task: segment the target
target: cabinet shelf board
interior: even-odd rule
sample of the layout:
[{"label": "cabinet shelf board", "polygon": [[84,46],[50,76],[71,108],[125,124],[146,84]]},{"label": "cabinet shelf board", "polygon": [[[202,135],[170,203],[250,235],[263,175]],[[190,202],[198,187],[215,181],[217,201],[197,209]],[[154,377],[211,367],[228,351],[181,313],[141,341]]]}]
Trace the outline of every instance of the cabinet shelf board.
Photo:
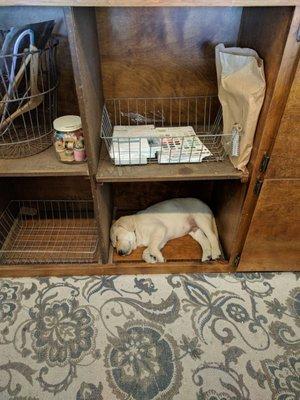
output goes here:
[{"label": "cabinet shelf board", "polygon": [[148,264],[144,262],[140,263],[101,264],[47,264],[25,265],[0,265],[0,277],[11,277],[60,276],[100,275],[125,275],[146,274],[166,274],[211,273],[234,273],[234,268],[224,261],[217,261],[206,263],[202,263],[198,261],[190,261],[188,262],[176,262],[152,264]]},{"label": "cabinet shelf board", "polygon": [[88,168],[86,163],[78,164],[65,164],[58,161],[55,154],[53,146],[38,154],[28,157],[16,159],[0,159],[0,176],[4,177],[45,176],[88,176]]},{"label": "cabinet shelf board", "polygon": [[[164,6],[238,6],[294,6],[298,4],[296,0],[51,0],[31,0],[29,5],[54,6],[65,6],[88,7],[109,7],[132,6],[153,6],[157,7]],[[22,0],[0,0],[0,5],[11,6],[22,6],[27,4]]]},{"label": "cabinet shelf board", "polygon": [[96,177],[97,182],[107,182],[160,181],[173,181],[196,180],[214,180],[239,179],[245,182],[248,178],[248,173],[244,173],[234,168],[228,159],[221,162],[209,162],[181,164],[152,164],[133,166],[117,166],[113,165],[109,158],[105,146],[102,146],[101,154]]}]

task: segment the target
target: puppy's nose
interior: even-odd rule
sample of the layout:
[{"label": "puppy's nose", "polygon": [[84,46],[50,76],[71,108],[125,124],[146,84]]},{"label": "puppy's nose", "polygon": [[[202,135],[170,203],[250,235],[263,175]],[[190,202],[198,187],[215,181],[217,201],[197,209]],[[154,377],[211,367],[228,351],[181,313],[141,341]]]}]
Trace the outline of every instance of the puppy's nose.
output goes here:
[{"label": "puppy's nose", "polygon": [[119,250],[117,251],[118,255],[123,256],[121,255],[125,255],[125,251],[121,250]]}]

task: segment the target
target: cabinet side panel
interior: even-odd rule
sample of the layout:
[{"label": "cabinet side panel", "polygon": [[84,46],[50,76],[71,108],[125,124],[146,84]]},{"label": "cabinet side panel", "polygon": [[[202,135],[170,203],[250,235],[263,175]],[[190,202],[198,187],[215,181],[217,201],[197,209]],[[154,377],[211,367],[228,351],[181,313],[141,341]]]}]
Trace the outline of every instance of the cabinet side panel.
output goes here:
[{"label": "cabinet side panel", "polygon": [[74,8],[65,8],[65,13],[70,42],[75,81],[82,123],[85,135],[85,140],[88,153],[88,162],[91,175],[96,173],[100,151],[100,132],[102,105],[102,92],[100,66],[100,60],[96,22],[95,15],[95,10],[92,8]]},{"label": "cabinet side panel", "polygon": [[217,225],[220,240],[225,256],[229,259],[231,255],[233,246],[237,238],[237,231],[247,187],[247,184],[243,184],[238,181],[220,181],[218,182],[214,182],[214,187],[212,195],[212,205]]}]

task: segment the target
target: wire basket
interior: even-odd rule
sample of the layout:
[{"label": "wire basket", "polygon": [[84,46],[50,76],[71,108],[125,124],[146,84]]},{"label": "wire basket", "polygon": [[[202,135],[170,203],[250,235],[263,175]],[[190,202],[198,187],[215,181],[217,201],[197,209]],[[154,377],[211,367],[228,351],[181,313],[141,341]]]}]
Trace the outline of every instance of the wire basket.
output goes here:
[{"label": "wire basket", "polygon": [[0,217],[0,264],[9,264],[56,263],[89,263],[97,261],[98,245],[99,239],[93,211],[93,202],[85,201],[17,201],[15,200],[10,202],[5,210]]},{"label": "wire basket", "polygon": [[57,115],[57,90],[58,81],[55,58],[56,49],[58,41],[53,39],[44,50],[39,50],[30,45],[30,48],[22,53],[0,56],[0,158],[20,158],[36,154],[48,148],[52,143],[52,135],[53,131],[52,124]]},{"label": "wire basket", "polygon": [[[101,137],[105,142],[111,161],[117,165],[138,165],[150,163],[168,164],[173,163],[192,163],[222,161],[229,155],[238,155],[240,132],[236,129],[229,133],[222,133],[222,117],[221,108],[217,96],[200,96],[196,97],[152,98],[110,99],[106,101],[102,114]],[[184,133],[182,127],[186,127]],[[122,136],[123,131],[127,134]]]}]

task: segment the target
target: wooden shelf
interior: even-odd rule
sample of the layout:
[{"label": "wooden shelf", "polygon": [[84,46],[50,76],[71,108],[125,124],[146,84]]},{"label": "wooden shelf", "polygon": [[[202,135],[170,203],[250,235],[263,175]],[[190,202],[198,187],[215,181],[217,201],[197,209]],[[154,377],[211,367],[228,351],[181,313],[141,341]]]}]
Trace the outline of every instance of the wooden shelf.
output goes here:
[{"label": "wooden shelf", "polygon": [[104,264],[56,264],[17,265],[0,265],[0,277],[28,277],[59,276],[102,275],[110,275],[163,274],[180,274],[203,273],[234,273],[235,269],[226,262],[222,261],[218,261],[206,263],[193,262],[174,262],[160,264],[134,263]]},{"label": "wooden shelf", "polygon": [[[81,6],[85,7],[96,6],[100,7],[131,6],[209,6],[280,6],[289,5],[294,6],[298,4],[296,0],[51,0],[31,0],[29,5],[54,6]],[[0,0],[0,5],[11,6],[9,5],[18,6],[24,6],[24,0]]]},{"label": "wooden shelf", "polygon": [[40,153],[33,156],[17,159],[0,159],[0,176],[5,177],[20,176],[88,176],[88,170],[87,163],[79,164],[65,164],[58,161],[55,154],[53,147],[50,148]]},{"label": "wooden shelf", "polygon": [[102,147],[96,178],[97,182],[125,182],[140,181],[171,181],[194,180],[212,180],[240,179],[244,182],[248,180],[248,175],[237,170],[233,167],[229,160],[226,160],[222,162],[205,162],[198,164],[167,164],[163,165],[159,164],[150,164],[138,166],[117,166],[113,165],[109,158],[107,151],[104,145]]}]

